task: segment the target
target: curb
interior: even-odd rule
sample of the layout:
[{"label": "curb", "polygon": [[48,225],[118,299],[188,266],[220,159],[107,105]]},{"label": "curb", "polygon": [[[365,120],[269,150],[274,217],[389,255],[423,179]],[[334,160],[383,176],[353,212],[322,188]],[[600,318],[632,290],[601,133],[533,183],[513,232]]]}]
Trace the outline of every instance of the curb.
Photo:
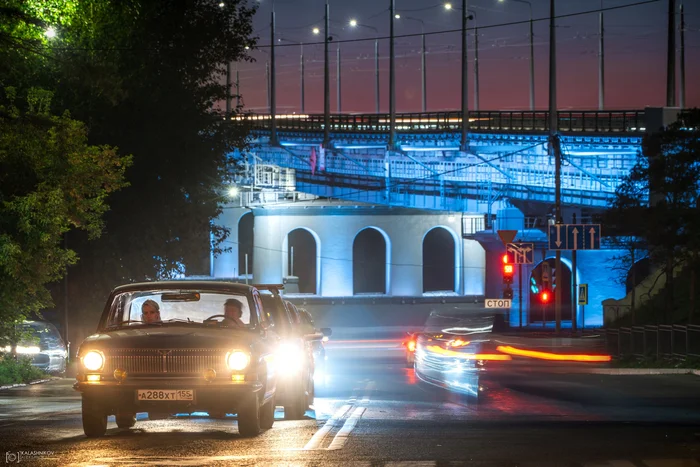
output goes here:
[{"label": "curb", "polygon": [[55,380],[60,378],[53,377],[51,378],[32,381],[28,383],[13,384],[11,385],[0,386],[0,390],[5,390],[19,387],[23,387],[31,385],[40,384]]},{"label": "curb", "polygon": [[668,375],[689,374],[693,374],[700,377],[700,370],[692,369],[680,369],[648,368],[593,368],[589,370],[592,374],[613,375]]}]

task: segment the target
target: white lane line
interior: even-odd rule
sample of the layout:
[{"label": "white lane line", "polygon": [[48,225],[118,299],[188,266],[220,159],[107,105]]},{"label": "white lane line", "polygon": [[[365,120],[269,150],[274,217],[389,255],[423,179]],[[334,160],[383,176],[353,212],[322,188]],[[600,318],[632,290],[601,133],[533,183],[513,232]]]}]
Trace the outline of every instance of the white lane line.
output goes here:
[{"label": "white lane line", "polygon": [[352,405],[348,404],[343,406],[328,420],[326,422],[320,430],[316,432],[308,442],[303,449],[308,450],[318,449],[327,435],[338,423],[350,409]]},{"label": "white lane line", "polygon": [[335,450],[342,449],[350,434],[355,427],[362,415],[366,409],[365,407],[357,407],[349,418],[345,422],[343,426],[336,435],[327,450]]},{"label": "white lane line", "polygon": [[369,401],[371,392],[375,389],[376,383],[373,381],[369,381],[365,388],[365,394],[362,400],[362,403],[368,403]]}]

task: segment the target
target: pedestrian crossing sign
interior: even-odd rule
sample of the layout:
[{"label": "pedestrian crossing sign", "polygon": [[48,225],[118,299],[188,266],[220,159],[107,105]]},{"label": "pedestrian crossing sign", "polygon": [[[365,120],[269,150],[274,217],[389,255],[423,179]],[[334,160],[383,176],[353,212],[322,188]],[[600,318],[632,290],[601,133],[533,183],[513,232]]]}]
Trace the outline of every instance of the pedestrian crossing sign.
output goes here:
[{"label": "pedestrian crossing sign", "polygon": [[588,303],[588,284],[579,284],[578,295],[578,304],[581,305],[587,305]]}]

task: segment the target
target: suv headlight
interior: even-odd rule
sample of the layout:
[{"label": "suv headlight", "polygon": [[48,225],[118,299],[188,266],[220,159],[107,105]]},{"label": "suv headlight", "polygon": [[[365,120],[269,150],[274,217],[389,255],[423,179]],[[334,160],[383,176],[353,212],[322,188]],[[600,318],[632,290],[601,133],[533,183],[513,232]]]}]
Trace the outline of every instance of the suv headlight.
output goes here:
[{"label": "suv headlight", "polygon": [[292,342],[284,342],[279,346],[276,357],[276,366],[279,372],[286,374],[296,373],[302,369],[305,358],[305,354],[303,350],[303,347],[296,343]]},{"label": "suv headlight", "polygon": [[101,370],[104,364],[105,360],[104,355],[100,352],[95,350],[91,350],[85,354],[82,358],[82,362],[84,367],[88,370],[93,371],[97,371]]},{"label": "suv headlight", "polygon": [[229,353],[226,358],[227,366],[232,370],[237,371],[241,371],[248,367],[250,360],[250,355],[244,351],[236,350]]}]

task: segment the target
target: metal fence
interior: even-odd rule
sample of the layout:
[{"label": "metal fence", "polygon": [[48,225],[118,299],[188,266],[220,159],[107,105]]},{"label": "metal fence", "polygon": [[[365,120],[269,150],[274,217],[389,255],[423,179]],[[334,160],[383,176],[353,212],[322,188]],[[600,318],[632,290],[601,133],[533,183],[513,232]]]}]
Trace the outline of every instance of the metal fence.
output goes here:
[{"label": "metal fence", "polygon": [[[639,134],[645,131],[645,112],[641,110],[621,110],[617,111],[558,111],[559,131],[566,133],[622,133]],[[545,111],[469,111],[470,131],[545,132],[549,130],[549,113]],[[398,133],[456,132],[461,130],[461,111],[447,112],[396,114],[395,127]],[[389,114],[336,114],[329,117],[330,132],[359,133],[389,133],[391,123]],[[323,114],[310,114],[306,115],[276,115],[277,130],[284,131],[322,132],[326,121]],[[260,114],[247,114],[234,118],[234,122],[244,122],[256,130],[270,130],[270,115]]]},{"label": "metal fence", "polygon": [[700,325],[648,325],[644,326],[623,327],[605,330],[605,337],[607,352],[614,356],[621,357],[636,357],[643,358],[654,357],[658,359],[665,358],[685,358],[689,357],[700,358]]}]

